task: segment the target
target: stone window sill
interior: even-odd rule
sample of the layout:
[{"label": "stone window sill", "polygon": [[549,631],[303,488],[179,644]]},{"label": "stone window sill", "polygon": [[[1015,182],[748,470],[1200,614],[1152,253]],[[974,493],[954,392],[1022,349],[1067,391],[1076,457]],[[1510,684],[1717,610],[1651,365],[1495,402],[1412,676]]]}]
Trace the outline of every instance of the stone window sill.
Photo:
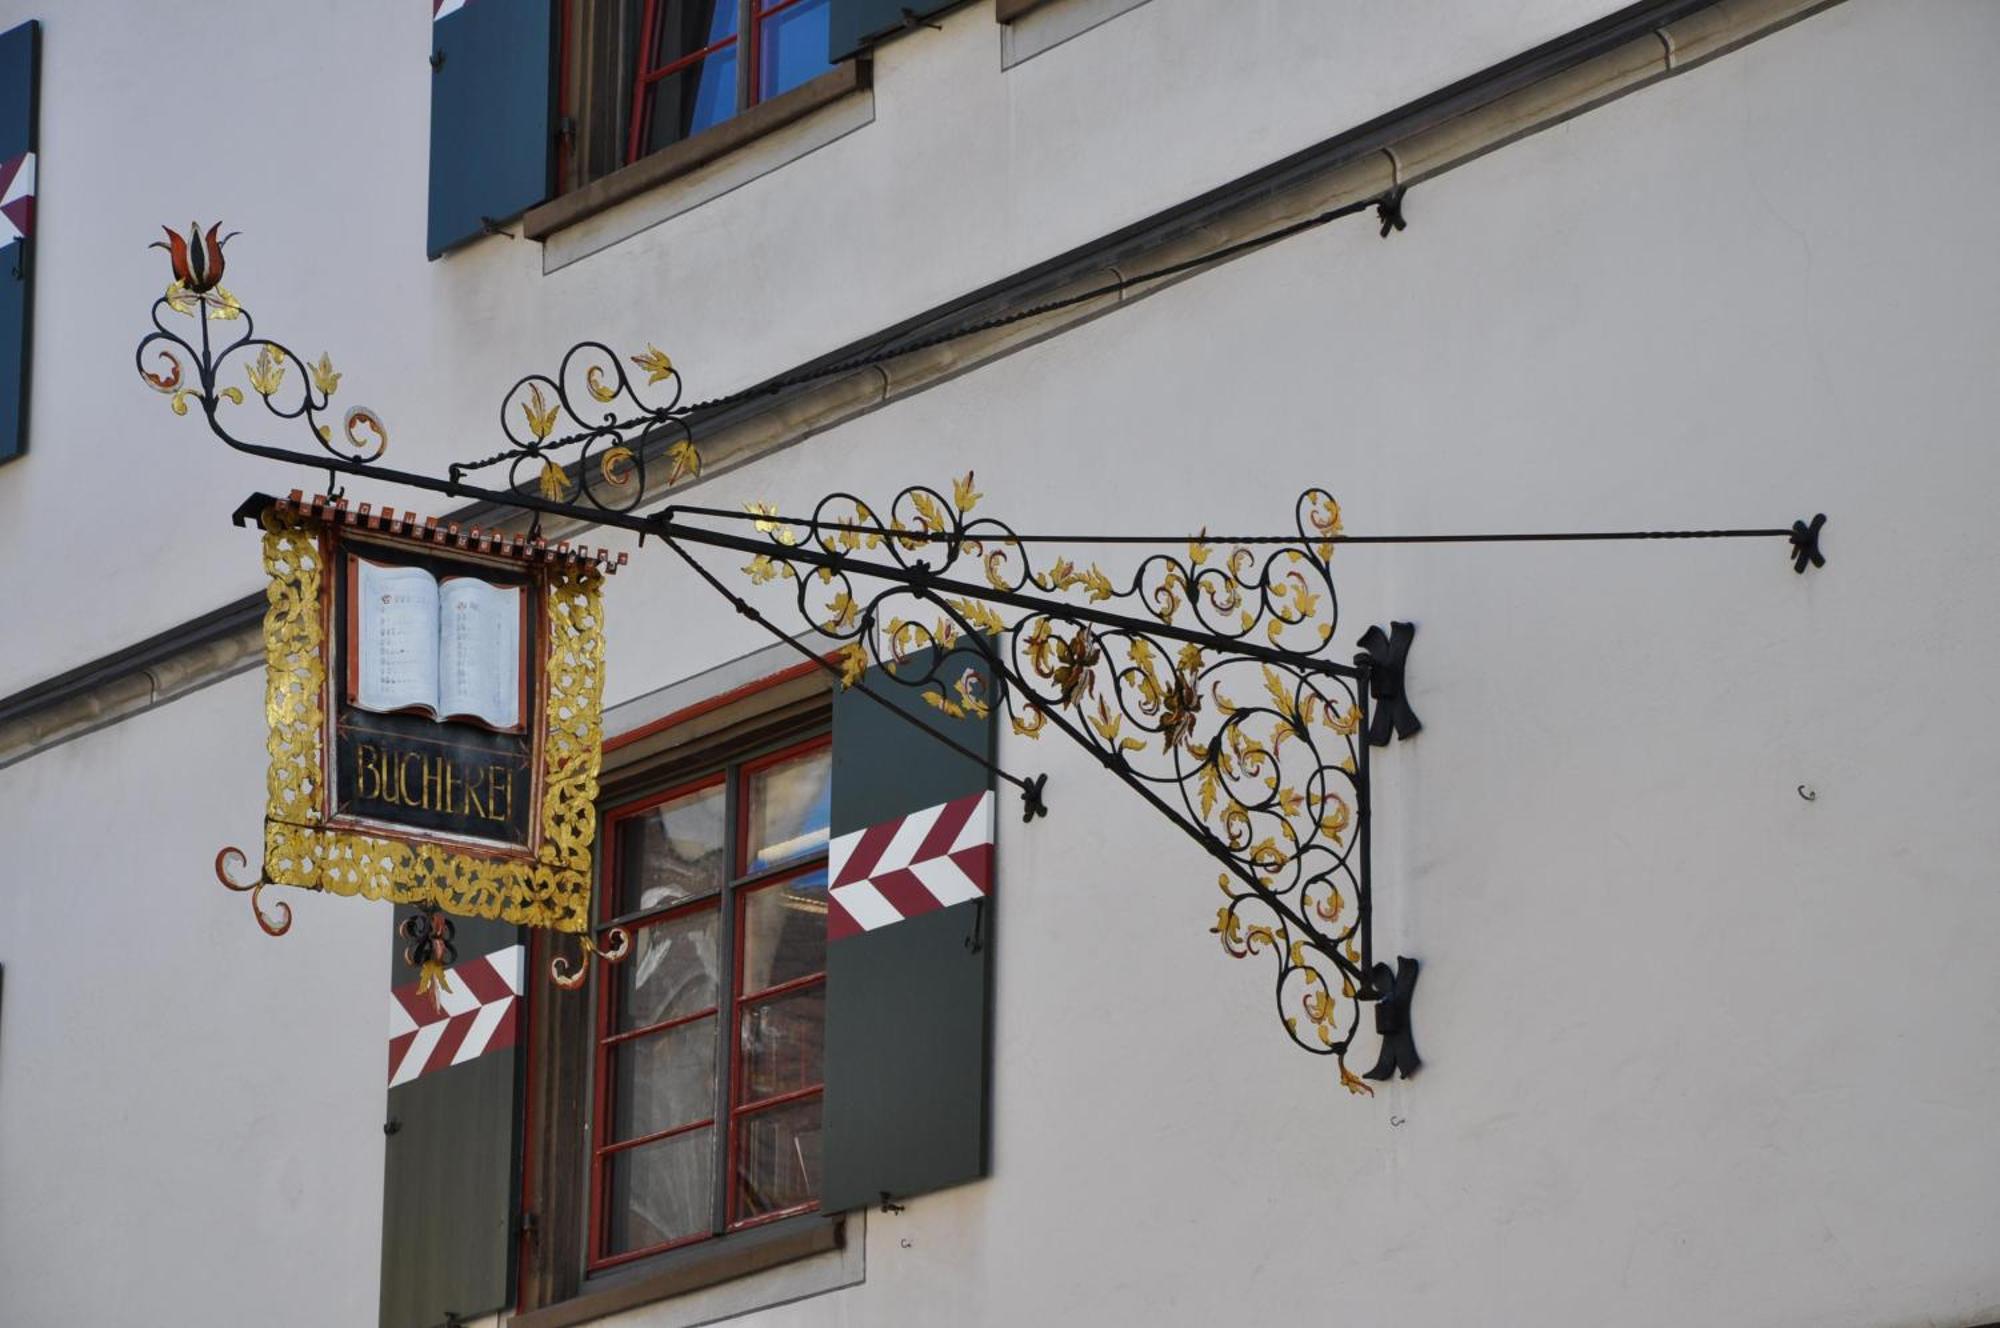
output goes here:
[{"label": "stone window sill", "polygon": [[826,106],[870,87],[870,69],[866,59],[853,59],[777,97],[754,106],[725,121],[619,169],[579,189],[529,210],[523,217],[523,233],[528,239],[541,240],[661,185],[691,173]]}]

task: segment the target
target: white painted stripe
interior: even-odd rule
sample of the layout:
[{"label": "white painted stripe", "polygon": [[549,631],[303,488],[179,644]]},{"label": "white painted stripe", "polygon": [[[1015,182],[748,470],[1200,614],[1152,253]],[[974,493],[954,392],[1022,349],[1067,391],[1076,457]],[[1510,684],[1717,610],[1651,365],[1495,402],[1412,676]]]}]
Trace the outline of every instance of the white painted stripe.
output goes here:
[{"label": "white painted stripe", "polygon": [[911,870],[942,906],[947,907],[983,897],[983,893],[958,865],[945,856],[914,864]]},{"label": "white painted stripe", "polygon": [[990,790],[981,794],[979,804],[964,825],[949,851],[956,852],[968,848],[992,843],[994,839],[994,795]]},{"label": "white painted stripe", "polygon": [[467,0],[442,0],[434,12],[434,21],[442,19],[463,8]]},{"label": "white painted stripe", "polygon": [[446,976],[450,984],[448,990],[444,983],[435,984],[432,990],[438,993],[440,1005],[445,1015],[450,1016],[468,1012],[478,1007],[479,1002],[466,981],[453,970],[446,970]]},{"label": "white painted stripe", "polygon": [[856,846],[867,831],[863,830],[844,834],[833,839],[830,844],[828,868],[830,880],[838,880]]},{"label": "white painted stripe", "polygon": [[517,943],[486,956],[486,960],[506,983],[517,996],[524,992],[526,947]]},{"label": "white painted stripe", "polygon": [[447,1022],[441,1020],[421,1028],[411,1043],[403,1060],[390,1080],[390,1087],[413,1080],[421,1073],[441,1037]]},{"label": "white painted stripe", "polygon": [[419,1027],[418,1023],[413,1019],[400,1000],[391,994],[389,1001],[390,1008],[389,1035],[391,1039],[413,1032]]},{"label": "white painted stripe", "polygon": [[891,841],[874,867],[871,874],[881,874],[909,866],[944,808],[941,804],[908,815],[904,818]]},{"label": "white painted stripe", "polygon": [[36,169],[36,153],[27,153],[21,167],[0,198],[0,204],[10,203],[33,195],[35,191]]},{"label": "white painted stripe", "polygon": [[881,894],[871,882],[866,880],[832,888],[831,892],[863,930],[871,930],[901,920],[901,915]]},{"label": "white painted stripe", "polygon": [[483,1054],[513,1001],[509,999],[493,1002],[481,1007],[465,1037],[452,1057],[452,1064],[463,1063]]}]

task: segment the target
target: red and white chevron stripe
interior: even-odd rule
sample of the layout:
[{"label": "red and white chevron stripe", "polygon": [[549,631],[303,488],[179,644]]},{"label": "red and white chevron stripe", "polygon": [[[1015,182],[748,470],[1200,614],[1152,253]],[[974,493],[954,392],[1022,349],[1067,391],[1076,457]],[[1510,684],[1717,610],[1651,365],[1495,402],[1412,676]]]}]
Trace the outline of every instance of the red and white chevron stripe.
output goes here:
[{"label": "red and white chevron stripe", "polygon": [[390,1004],[389,1087],[408,1082],[424,1074],[516,1045],[518,1012],[525,973],[525,947],[516,945],[457,964],[445,971],[450,989],[440,991],[438,1005],[433,1004],[430,992],[418,993],[416,981],[392,989]]},{"label": "red and white chevron stripe", "polygon": [[990,791],[950,801],[834,839],[829,846],[830,900],[827,938],[836,940],[889,925],[907,918],[989,895],[993,886],[994,798]]},{"label": "red and white chevron stripe", "polygon": [[35,153],[26,153],[9,159],[0,159],[0,248],[32,234],[36,176]]}]

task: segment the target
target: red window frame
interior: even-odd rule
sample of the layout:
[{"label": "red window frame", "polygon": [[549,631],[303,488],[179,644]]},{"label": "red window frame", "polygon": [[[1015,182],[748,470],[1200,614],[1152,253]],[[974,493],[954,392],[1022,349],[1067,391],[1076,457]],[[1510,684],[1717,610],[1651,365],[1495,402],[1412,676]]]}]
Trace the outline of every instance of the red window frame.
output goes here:
[{"label": "red window frame", "polygon": [[659,0],[646,0],[640,31],[639,54],[634,72],[627,160],[628,165],[642,158],[650,124],[649,88],[659,80],[684,71],[706,59],[739,44],[733,116],[763,100],[761,69],[762,27],[767,20],[807,0],[725,0],[737,6],[737,31],[727,37],[656,67]]},{"label": "red window frame", "polygon": [[[740,1216],[737,1168],[743,1122],[756,1115],[824,1096],[824,1065],[818,1083],[744,1103],[743,1022],[750,1009],[788,995],[825,986],[825,967],[754,992],[744,992],[745,912],[752,895],[827,869],[826,849],[758,871],[749,870],[749,785],[756,773],[813,751],[830,749],[830,735],[820,735],[747,759],[616,808],[605,814],[602,840],[607,868],[599,900],[600,930],[614,924],[630,929],[636,942],[640,931],[709,911],[729,910],[731,960],[726,967],[727,987],[709,1007],[635,1029],[618,1030],[616,969],[599,982],[593,1054],[593,1134],[589,1150],[587,1270],[594,1273],[731,1233],[818,1210],[818,1199],[750,1217]],[[609,1251],[612,1197],[609,1169],[615,1155],[702,1129],[721,1130],[710,1157],[721,1162],[720,1176],[711,1169],[708,1196],[712,1212],[716,1183],[723,1187],[721,1232],[713,1228],[630,1251]],[[667,803],[718,787],[723,789],[726,816],[724,880],[717,892],[652,910],[617,916],[623,879],[621,823]],[[612,1080],[615,1049],[711,1018],[716,1020],[717,1074],[728,1076],[727,1119],[710,1116],[627,1139],[616,1139]]]}]

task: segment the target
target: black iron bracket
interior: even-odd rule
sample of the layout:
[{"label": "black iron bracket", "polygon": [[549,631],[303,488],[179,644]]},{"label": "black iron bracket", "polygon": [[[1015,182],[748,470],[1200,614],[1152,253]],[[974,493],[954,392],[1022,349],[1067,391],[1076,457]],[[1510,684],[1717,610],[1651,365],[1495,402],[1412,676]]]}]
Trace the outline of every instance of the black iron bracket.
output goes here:
[{"label": "black iron bracket", "polygon": [[[1344,1066],[1363,1004],[1374,1004],[1382,1047],[1369,1079],[1412,1074],[1420,1065],[1409,1025],[1417,962],[1375,963],[1372,930],[1370,750],[1422,730],[1407,694],[1411,622],[1369,628],[1350,663],[1332,657],[1339,615],[1331,562],[1337,544],[1785,538],[1797,571],[1820,565],[1823,515],[1783,528],[1350,537],[1331,494],[1312,488],[1297,498],[1291,532],[1243,537],[1027,534],[971,512],[979,497],[969,473],[946,493],[912,485],[879,509],[850,494],[829,494],[805,516],[678,505],[636,510],[701,467],[678,371],[656,346],[624,358],[594,340],[573,346],[553,373],[523,376],[502,399],[503,450],[432,475],[380,465],[390,437],[380,415],[364,406],[334,411],[341,374],[257,333],[250,313],[223,287],[220,227],[169,238],[175,274],[135,355],[140,376],[182,416],[197,406],[212,433],[235,451],[340,476],[360,475],[526,517],[537,542],[543,517],[656,538],[747,619],[944,744],[982,761],[1021,792],[1024,823],[1046,815],[1046,775],[1019,777],[976,755],[953,735],[953,722],[1005,715],[1020,738],[1058,729],[1212,858],[1225,899],[1212,929],[1232,956],[1274,955],[1278,1015],[1296,1046],[1339,1059],[1348,1088],[1368,1091]],[[783,629],[696,557],[695,549],[745,556],[750,583],[790,589],[802,633]],[[1067,556],[1040,563],[1031,550],[1045,543],[1146,545],[1136,569],[1118,577]],[[304,427],[313,452],[240,437],[234,423],[250,417],[244,388],[222,378],[238,371],[272,418]],[[436,975],[450,959],[449,922],[418,917],[406,924],[410,958]],[[590,961],[623,959],[630,939],[613,927],[601,951],[587,935],[579,965],[555,964],[559,985],[580,986]],[[1384,235],[1405,228],[1400,187],[1374,202]],[[874,689],[912,687],[936,713],[928,722]],[[470,474],[504,464],[504,488],[467,483]],[[234,881],[225,849],[216,874],[230,888],[256,893],[262,883]],[[279,935],[290,916],[258,913],[260,926]],[[262,516],[268,498],[237,509],[238,522]],[[663,484],[648,485],[647,466],[667,466]]]}]

